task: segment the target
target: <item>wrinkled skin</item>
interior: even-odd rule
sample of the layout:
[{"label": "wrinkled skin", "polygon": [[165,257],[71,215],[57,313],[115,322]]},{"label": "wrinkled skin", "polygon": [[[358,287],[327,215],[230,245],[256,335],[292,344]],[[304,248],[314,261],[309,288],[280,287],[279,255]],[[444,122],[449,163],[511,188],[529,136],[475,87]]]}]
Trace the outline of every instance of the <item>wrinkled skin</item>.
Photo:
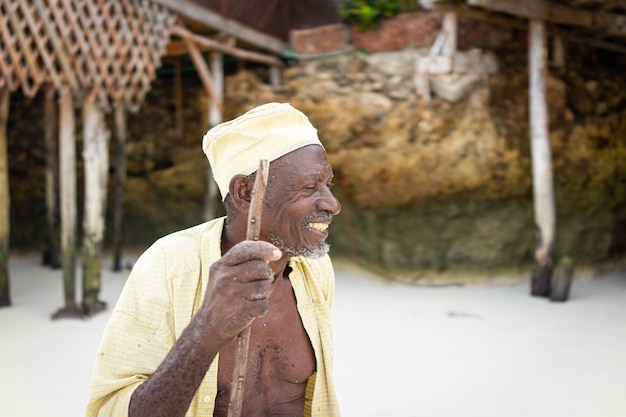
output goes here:
[{"label": "wrinkled skin", "polygon": [[194,395],[211,363],[219,351],[218,390],[214,416],[226,416],[230,392],[236,337],[246,326],[252,326],[242,414],[246,416],[303,415],[306,380],[315,370],[315,360],[312,348],[297,311],[295,296],[288,277],[287,263],[293,255],[322,256],[328,248],[325,242],[331,217],[340,211],[340,205],[331,192],[332,170],[323,149],[315,144],[292,152],[272,162],[262,217],[261,242],[244,241],[253,180],[245,176],[236,176],[231,180],[229,192],[234,209],[228,215],[222,238],[222,258],[210,267],[210,277],[202,305],[156,372],[137,388],[131,399],[128,416],[184,416]]}]

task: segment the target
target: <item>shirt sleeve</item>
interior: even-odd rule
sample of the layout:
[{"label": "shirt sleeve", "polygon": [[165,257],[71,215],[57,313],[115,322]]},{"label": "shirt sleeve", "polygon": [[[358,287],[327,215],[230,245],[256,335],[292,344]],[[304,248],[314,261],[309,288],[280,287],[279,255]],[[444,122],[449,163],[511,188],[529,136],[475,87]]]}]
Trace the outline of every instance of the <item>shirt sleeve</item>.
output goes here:
[{"label": "shirt sleeve", "polygon": [[153,373],[168,353],[174,342],[173,330],[166,324],[171,321],[171,306],[168,288],[167,269],[167,258],[158,246],[153,246],[139,258],[131,273],[108,323],[95,359],[92,380],[91,394],[87,407],[87,416],[127,416],[129,403],[134,390]]}]

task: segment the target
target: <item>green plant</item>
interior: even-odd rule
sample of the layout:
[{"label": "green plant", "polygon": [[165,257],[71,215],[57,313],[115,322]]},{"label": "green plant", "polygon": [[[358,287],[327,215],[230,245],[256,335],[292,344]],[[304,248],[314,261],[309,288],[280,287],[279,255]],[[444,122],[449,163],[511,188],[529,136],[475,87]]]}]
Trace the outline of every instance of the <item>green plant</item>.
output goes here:
[{"label": "green plant", "polygon": [[345,23],[352,24],[356,24],[360,30],[374,29],[379,28],[380,20],[384,18],[389,18],[399,13],[399,8],[397,0],[347,0],[340,5],[337,10],[339,15]]}]

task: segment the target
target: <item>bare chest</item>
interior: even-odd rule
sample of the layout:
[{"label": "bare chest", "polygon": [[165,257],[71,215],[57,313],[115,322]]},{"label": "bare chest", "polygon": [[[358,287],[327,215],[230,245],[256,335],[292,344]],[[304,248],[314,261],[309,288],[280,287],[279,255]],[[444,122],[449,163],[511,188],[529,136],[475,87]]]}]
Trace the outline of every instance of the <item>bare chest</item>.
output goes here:
[{"label": "bare chest", "polygon": [[[315,371],[315,356],[309,339],[297,310],[295,297],[290,285],[271,295],[271,305],[267,315],[254,321],[252,327],[244,390],[243,414],[251,416],[287,415],[301,415],[304,407],[304,394],[308,377]],[[218,394],[216,400],[215,416],[226,416],[230,395],[236,340],[227,345],[220,351],[218,373]]]}]

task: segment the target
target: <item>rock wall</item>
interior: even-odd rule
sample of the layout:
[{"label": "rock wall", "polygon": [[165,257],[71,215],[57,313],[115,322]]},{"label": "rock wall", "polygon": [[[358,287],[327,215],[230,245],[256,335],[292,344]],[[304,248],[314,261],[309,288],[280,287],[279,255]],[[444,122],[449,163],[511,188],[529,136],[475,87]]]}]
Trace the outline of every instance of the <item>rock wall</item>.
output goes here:
[{"label": "rock wall", "polygon": [[[527,268],[532,264],[533,236],[531,173],[529,153],[527,75],[522,61],[503,62],[501,74],[488,77],[461,102],[448,103],[438,97],[428,104],[416,97],[412,85],[412,64],[422,50],[406,50],[369,55],[357,53],[337,58],[315,61],[287,71],[284,93],[275,95],[264,85],[254,86],[252,74],[240,74],[229,83],[228,98],[233,113],[240,113],[253,103],[275,100],[289,101],[305,112],[318,127],[337,177],[337,190],[344,204],[344,212],[333,226],[332,240],[336,250],[367,260],[395,274],[428,270],[445,271],[475,269]],[[594,264],[624,252],[625,186],[626,174],[625,133],[622,87],[625,81],[621,75],[602,74],[601,79],[584,77],[579,71],[553,69],[548,82],[548,100],[557,197],[558,223],[557,256],[570,255],[581,263]]]},{"label": "rock wall", "polygon": [[[266,68],[244,68],[226,77],[225,120],[237,116],[255,105],[270,101],[290,102],[310,116],[326,148],[336,176],[336,190],[344,209],[330,228],[334,255],[344,255],[387,272],[397,279],[415,280],[431,272],[526,270],[532,266],[533,234],[531,171],[529,155],[527,77],[523,55],[501,55],[501,73],[486,77],[462,100],[453,104],[436,97],[428,104],[416,96],[413,81],[414,61],[425,49],[405,49],[400,51],[369,54],[358,52],[293,65],[285,71],[281,92],[271,91]],[[579,263],[595,265],[626,254],[626,150],[625,77],[618,71],[588,72],[572,66],[566,70],[552,69],[548,84],[548,96],[558,209],[557,256],[570,255]],[[124,242],[130,247],[143,248],[160,235],[201,222],[207,165],[199,145],[206,126],[207,103],[200,83],[193,72],[184,73],[184,138],[176,139],[172,78],[165,73],[159,78],[141,111],[129,116],[128,175]],[[41,102],[12,98],[9,145],[12,201],[12,246],[18,248],[34,248],[44,242],[43,150]]]}]

